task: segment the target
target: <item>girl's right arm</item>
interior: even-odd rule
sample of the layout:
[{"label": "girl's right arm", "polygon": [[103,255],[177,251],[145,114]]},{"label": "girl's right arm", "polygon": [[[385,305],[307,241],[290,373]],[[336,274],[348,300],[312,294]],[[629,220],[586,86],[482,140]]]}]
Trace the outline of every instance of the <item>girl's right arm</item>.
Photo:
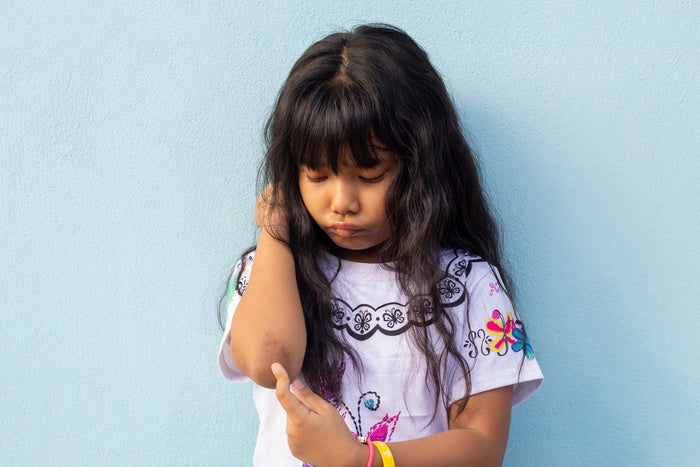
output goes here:
[{"label": "girl's right arm", "polygon": [[[269,214],[265,191],[256,201],[256,219],[261,228],[261,232],[256,249],[254,265],[246,288],[232,318],[230,352],[232,361],[239,370],[261,386],[274,389],[277,381],[270,369],[272,362],[282,363],[288,370],[290,377],[295,378],[301,371],[306,345],[306,329],[296,279],[293,255],[286,243],[273,237],[268,230],[274,231],[276,235],[286,236],[287,220],[282,214]],[[268,219],[277,219],[273,224]]]}]

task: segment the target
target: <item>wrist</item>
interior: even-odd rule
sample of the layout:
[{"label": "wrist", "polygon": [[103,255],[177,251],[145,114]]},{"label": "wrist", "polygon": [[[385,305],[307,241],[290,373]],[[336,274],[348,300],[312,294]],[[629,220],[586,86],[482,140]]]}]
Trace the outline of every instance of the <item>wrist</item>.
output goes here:
[{"label": "wrist", "polygon": [[262,242],[268,243],[288,248],[288,237],[285,235],[281,235],[283,232],[275,231],[270,232],[269,228],[261,228],[260,235],[258,239],[258,245]]},{"label": "wrist", "polygon": [[368,462],[369,454],[369,449],[367,445],[355,440],[345,453],[341,458],[345,460],[340,465],[343,467],[366,467]]},{"label": "wrist", "polygon": [[274,239],[283,243],[287,244],[289,239],[288,226],[272,225],[265,225],[263,226],[258,226],[261,230],[261,236],[264,234]]}]

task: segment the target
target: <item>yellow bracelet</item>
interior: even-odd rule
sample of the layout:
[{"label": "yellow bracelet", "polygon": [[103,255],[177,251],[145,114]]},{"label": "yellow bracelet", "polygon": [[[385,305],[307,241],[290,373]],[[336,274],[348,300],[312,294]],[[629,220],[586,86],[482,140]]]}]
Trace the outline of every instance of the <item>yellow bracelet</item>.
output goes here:
[{"label": "yellow bracelet", "polygon": [[391,451],[387,444],[383,442],[379,441],[372,441],[373,445],[377,447],[382,459],[382,463],[384,467],[395,467],[394,459]]}]

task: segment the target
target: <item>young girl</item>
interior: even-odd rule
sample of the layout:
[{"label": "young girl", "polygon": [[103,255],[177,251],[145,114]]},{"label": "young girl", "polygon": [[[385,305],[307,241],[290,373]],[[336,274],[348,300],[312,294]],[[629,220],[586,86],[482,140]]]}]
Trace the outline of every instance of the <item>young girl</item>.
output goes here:
[{"label": "young girl", "polygon": [[539,387],[543,378],[522,324],[509,298],[508,280],[501,263],[496,226],[488,208],[474,160],[460,130],[458,118],[441,79],[424,52],[408,35],[395,27],[370,25],[331,35],[312,45],[297,61],[284,84],[266,128],[267,149],[263,173],[268,184],[255,205],[256,220],[261,229],[258,245],[239,262],[230,287],[227,319],[218,362],[225,377],[236,382],[254,380],[254,399],[261,420],[253,463],[263,466],[493,465],[502,463],[507,441],[511,409]]}]

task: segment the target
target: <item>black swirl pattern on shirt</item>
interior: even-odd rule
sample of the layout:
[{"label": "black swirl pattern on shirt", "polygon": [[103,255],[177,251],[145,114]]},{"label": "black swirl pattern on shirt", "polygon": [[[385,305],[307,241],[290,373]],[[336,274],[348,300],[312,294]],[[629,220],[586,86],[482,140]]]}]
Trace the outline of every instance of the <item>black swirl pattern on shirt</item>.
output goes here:
[{"label": "black swirl pattern on shirt", "polygon": [[[407,331],[413,326],[425,326],[434,323],[432,299],[427,295],[417,295],[411,303],[390,302],[375,306],[368,304],[361,304],[353,307],[341,299],[335,298],[332,303],[331,318],[335,328],[344,331],[355,339],[362,341],[368,339],[377,332],[391,336],[399,335]],[[470,258],[464,250],[454,250],[451,255],[446,267],[446,274],[437,286],[444,307],[449,308],[461,305],[466,299],[466,281],[472,268],[472,264],[485,261],[477,258]],[[421,309],[427,319],[424,321],[418,317]]]}]

